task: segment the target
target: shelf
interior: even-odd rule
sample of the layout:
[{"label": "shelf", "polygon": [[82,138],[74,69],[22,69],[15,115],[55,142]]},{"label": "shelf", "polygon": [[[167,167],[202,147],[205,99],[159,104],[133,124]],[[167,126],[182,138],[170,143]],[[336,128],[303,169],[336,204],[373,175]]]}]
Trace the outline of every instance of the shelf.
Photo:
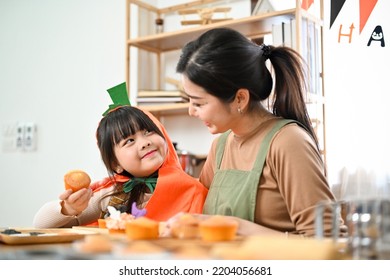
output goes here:
[{"label": "shelf", "polygon": [[242,33],[251,39],[261,37],[264,35],[272,32],[272,25],[277,24],[295,17],[296,8],[280,11],[279,11],[237,19],[230,20],[194,27],[164,33],[145,36],[128,40],[127,42],[128,46],[133,46],[141,49],[158,53],[181,49],[184,45],[200,35],[207,30],[220,27],[227,27],[232,28]]},{"label": "shelf", "polygon": [[186,113],[187,112],[189,107],[189,103],[173,103],[171,104],[164,104],[150,105],[146,105],[138,106],[142,109],[144,109],[154,114],[164,112],[164,115],[170,115]]}]

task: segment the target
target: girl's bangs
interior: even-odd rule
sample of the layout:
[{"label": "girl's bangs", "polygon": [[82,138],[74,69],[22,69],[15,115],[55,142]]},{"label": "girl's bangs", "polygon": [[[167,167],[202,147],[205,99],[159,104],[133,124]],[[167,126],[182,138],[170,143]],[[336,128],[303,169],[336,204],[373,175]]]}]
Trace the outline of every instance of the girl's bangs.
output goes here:
[{"label": "girl's bangs", "polygon": [[122,140],[127,138],[132,135],[136,134],[138,131],[142,131],[144,130],[156,132],[163,137],[157,126],[153,122],[150,118],[141,111],[136,111],[129,114],[128,112],[124,114],[119,114],[116,118],[112,119],[110,125],[112,138],[115,144],[117,144]]},{"label": "girl's bangs", "polygon": [[115,144],[117,144],[124,139],[125,139],[139,131],[145,129],[144,121],[135,116],[129,116],[126,118],[118,118],[117,120],[113,120],[110,126],[111,128],[111,133]]}]

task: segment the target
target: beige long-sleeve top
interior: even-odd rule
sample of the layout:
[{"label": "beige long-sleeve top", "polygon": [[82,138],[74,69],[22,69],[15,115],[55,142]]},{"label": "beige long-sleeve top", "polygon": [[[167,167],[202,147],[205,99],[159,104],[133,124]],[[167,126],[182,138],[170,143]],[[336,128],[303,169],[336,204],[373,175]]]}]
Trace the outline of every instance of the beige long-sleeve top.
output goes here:
[{"label": "beige long-sleeve top", "polygon": [[52,228],[69,227],[87,224],[98,219],[102,211],[102,209],[106,209],[110,198],[107,197],[101,200],[104,195],[110,192],[112,192],[114,187],[110,187],[99,191],[94,193],[89,202],[88,206],[80,215],[76,216],[68,216],[61,213],[61,200],[55,200],[45,203],[37,212],[34,217],[33,222],[33,226],[37,228]]},{"label": "beige long-sleeve top", "polygon": [[[68,216],[61,213],[61,200],[55,200],[45,203],[37,212],[34,217],[33,222],[33,226],[37,228],[57,228],[64,227],[66,228],[74,226],[85,225],[97,220],[100,216],[103,210],[107,209],[110,200],[110,196],[106,196],[106,194],[110,193],[114,190],[114,186],[110,187],[104,188],[96,192],[94,192],[89,202],[88,206],[82,213],[77,216]],[[145,193],[142,205],[140,205],[141,208],[145,207],[152,194]]]},{"label": "beige long-sleeve top", "polygon": [[[322,159],[311,136],[302,128],[295,123],[284,126],[273,138],[268,152],[259,184],[255,214],[255,223],[275,230],[312,236],[315,234],[315,207],[319,201],[331,201],[335,199],[330,189],[326,178]],[[238,138],[232,132],[228,137],[224,154],[221,165],[221,169],[229,169],[250,170],[258,153],[259,143],[274,122],[273,118],[265,122],[249,135]],[[216,145],[219,138],[215,138],[200,176],[200,180],[208,189],[211,185],[216,167]],[[331,225],[330,220],[325,228],[330,229]]]}]

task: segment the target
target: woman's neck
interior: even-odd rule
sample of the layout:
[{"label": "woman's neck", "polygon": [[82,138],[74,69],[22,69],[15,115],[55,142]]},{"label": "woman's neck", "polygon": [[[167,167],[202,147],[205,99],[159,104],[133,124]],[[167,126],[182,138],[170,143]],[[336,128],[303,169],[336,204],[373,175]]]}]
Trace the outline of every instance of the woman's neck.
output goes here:
[{"label": "woman's neck", "polygon": [[257,108],[251,112],[246,112],[242,114],[241,118],[237,124],[232,130],[233,133],[236,138],[242,138],[247,137],[253,133],[255,133],[262,124],[268,120],[274,117],[273,114],[268,111],[265,108],[261,107]]}]

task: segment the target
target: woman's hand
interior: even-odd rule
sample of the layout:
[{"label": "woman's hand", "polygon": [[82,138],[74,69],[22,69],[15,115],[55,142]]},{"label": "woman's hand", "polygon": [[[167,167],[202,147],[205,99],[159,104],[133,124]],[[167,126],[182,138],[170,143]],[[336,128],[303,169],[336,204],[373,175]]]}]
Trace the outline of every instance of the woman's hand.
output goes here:
[{"label": "woman's hand", "polygon": [[92,190],[89,188],[84,188],[72,193],[72,190],[67,190],[60,195],[59,197],[62,201],[61,203],[62,207],[62,211],[61,209],[62,214],[69,216],[74,216],[78,215],[87,208],[89,201],[92,196]]}]

